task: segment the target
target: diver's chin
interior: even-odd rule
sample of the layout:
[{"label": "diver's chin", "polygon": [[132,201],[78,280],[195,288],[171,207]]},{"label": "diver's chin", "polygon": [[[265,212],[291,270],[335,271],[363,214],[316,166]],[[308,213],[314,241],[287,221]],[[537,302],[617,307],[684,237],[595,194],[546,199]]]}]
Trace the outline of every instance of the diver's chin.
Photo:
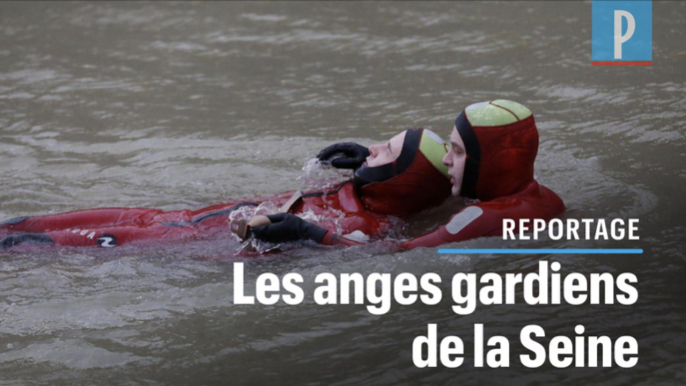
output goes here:
[{"label": "diver's chin", "polygon": [[[461,186],[457,185],[455,185],[454,182],[451,188],[451,192],[452,196],[459,197],[461,192]],[[454,180],[454,178],[451,178],[451,184]]]}]

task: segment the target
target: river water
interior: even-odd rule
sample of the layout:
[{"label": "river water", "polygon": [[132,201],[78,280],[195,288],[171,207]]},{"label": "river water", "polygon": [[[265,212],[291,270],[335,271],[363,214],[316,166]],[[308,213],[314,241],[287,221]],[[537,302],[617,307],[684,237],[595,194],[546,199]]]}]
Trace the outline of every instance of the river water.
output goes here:
[{"label": "river water", "polygon": [[[654,2],[654,66],[591,67],[591,2],[379,3],[210,3],[76,3],[2,2],[0,8],[0,219],[97,207],[120,206],[183,209],[291,190],[313,183],[303,166],[322,147],[342,139],[371,144],[411,127],[428,127],[446,138],[459,111],[471,103],[498,98],[518,100],[535,111],[541,138],[535,177],[563,197],[571,218],[640,218],[640,242],[581,242],[476,240],[451,247],[579,247],[644,248],[644,255],[481,256],[441,255],[431,248],[388,254],[382,247],[297,249],[256,259],[234,259],[235,241],[113,250],[56,248],[0,251],[0,382],[7,384],[307,384],[311,385],[406,384],[624,384],[669,385],[686,383],[684,252],[686,177],[686,46],[683,41],[686,3]],[[634,305],[480,306],[469,317],[452,313],[448,282],[455,272],[533,272],[541,260],[562,262],[564,272],[635,272],[640,300]],[[444,300],[436,306],[398,306],[384,316],[373,316],[361,305],[318,306],[312,301],[313,277],[322,272],[442,273]],[[549,365],[530,370],[519,363],[518,331],[527,324],[540,324],[548,335],[574,336],[574,325],[583,324],[588,335],[633,336],[639,341],[639,362],[634,368],[556,369]],[[498,369],[475,368],[470,354],[460,368],[417,369],[412,363],[412,340],[437,322],[440,336],[459,335],[471,349],[473,324],[484,323],[487,337],[499,333],[512,341],[512,366]],[[299,272],[305,279],[306,300],[298,306],[233,305],[233,262],[245,262],[247,293],[253,293],[257,274]],[[453,202],[418,219],[412,232],[419,233],[448,218]]]}]

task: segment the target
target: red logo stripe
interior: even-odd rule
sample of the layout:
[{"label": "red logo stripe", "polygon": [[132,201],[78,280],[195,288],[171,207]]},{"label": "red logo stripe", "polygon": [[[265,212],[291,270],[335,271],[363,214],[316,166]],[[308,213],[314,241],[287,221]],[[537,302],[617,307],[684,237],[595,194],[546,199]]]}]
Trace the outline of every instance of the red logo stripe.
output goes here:
[{"label": "red logo stripe", "polygon": [[593,60],[592,65],[614,66],[623,65],[638,65],[647,66],[652,65],[652,61],[594,61]]}]

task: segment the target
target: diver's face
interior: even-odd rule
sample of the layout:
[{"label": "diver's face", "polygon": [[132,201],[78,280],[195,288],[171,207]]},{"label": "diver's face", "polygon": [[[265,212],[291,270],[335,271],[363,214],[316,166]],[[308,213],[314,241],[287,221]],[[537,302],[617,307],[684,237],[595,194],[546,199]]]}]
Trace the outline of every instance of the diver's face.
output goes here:
[{"label": "diver's face", "polygon": [[451,192],[453,196],[459,196],[460,194],[466,159],[466,153],[464,144],[455,126],[450,135],[450,149],[443,159],[443,164],[448,166],[448,172],[451,177],[450,181],[452,185]]},{"label": "diver's face", "polygon": [[388,141],[382,144],[377,144],[369,146],[370,155],[366,160],[366,165],[370,167],[375,167],[390,163],[396,160],[400,156],[406,133],[404,130],[403,132],[393,137]]}]

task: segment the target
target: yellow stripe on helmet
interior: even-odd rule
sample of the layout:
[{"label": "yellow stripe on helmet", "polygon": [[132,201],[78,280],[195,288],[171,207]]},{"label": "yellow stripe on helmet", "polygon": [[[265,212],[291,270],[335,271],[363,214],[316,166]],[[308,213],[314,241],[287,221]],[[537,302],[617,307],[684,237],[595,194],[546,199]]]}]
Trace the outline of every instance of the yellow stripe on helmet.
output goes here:
[{"label": "yellow stripe on helmet", "polygon": [[528,108],[516,102],[500,99],[487,102],[478,103],[468,106],[465,110],[467,118],[472,126],[485,127],[504,126],[527,118],[533,114]]},{"label": "yellow stripe on helmet", "polygon": [[442,160],[448,151],[448,146],[437,134],[429,130],[424,129],[419,147],[420,152],[425,156],[430,163],[448,179],[450,179],[450,175],[448,173],[448,167],[443,164]]}]

